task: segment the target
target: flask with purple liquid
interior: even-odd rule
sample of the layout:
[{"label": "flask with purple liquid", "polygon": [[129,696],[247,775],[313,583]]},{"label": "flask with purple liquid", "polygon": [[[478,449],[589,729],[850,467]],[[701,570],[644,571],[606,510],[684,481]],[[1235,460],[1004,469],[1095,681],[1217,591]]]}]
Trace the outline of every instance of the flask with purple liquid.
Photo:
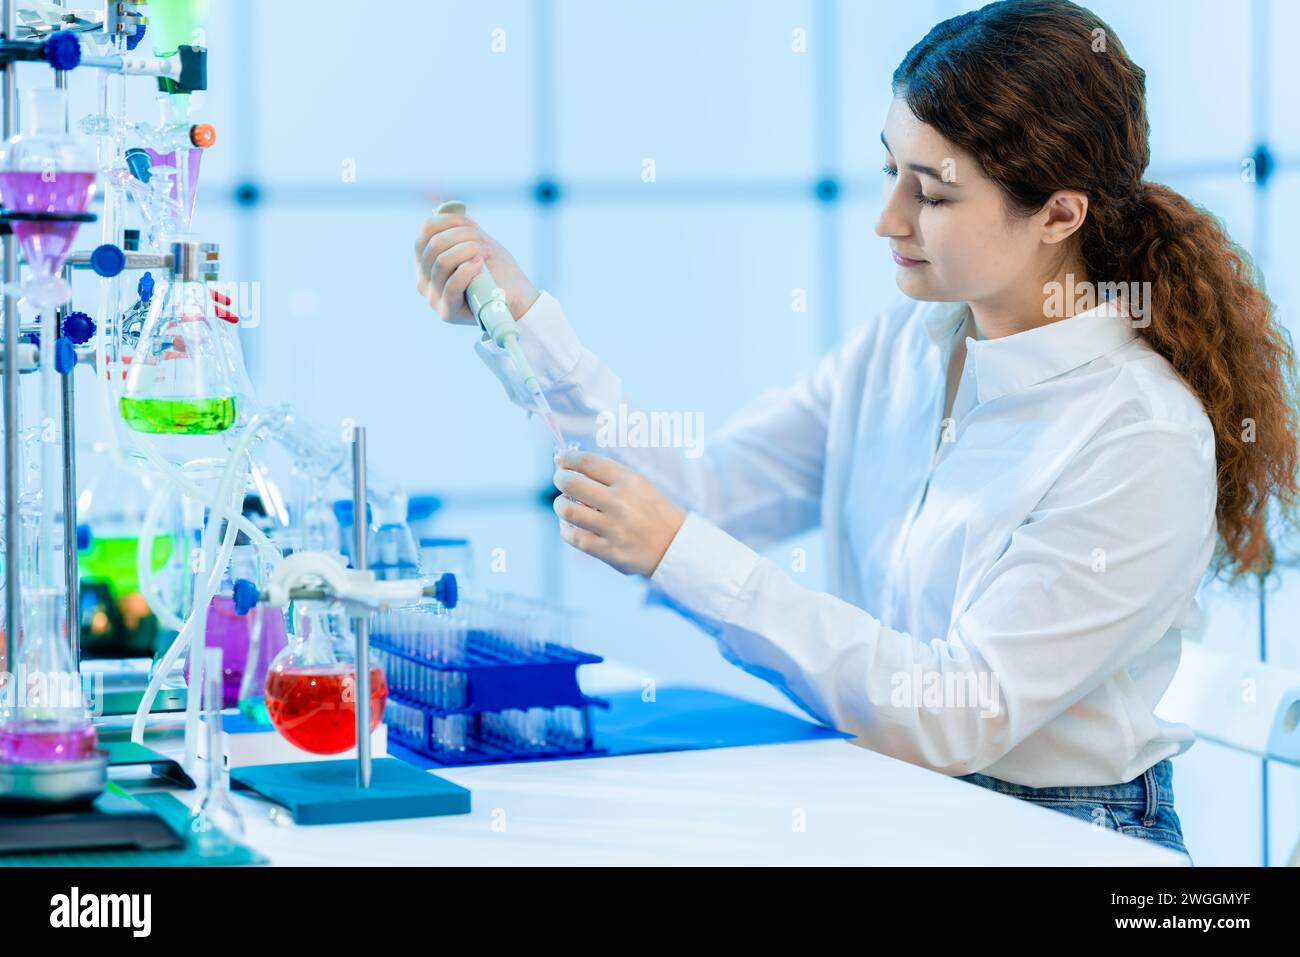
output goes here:
[{"label": "flask with purple liquid", "polygon": [[38,310],[53,308],[69,301],[72,290],[59,274],[81,223],[94,218],[87,211],[96,189],[93,161],[66,131],[67,91],[56,88],[36,88],[25,91],[24,109],[30,130],[8,139],[0,156],[0,202],[11,218],[12,227],[31,273],[22,287],[22,297]]},{"label": "flask with purple liquid", "polygon": [[97,736],[86,709],[79,673],[73,669],[63,622],[64,596],[60,588],[32,588],[25,590],[26,624],[19,638],[7,719],[0,724],[0,764],[38,764],[84,760],[94,756],[97,749]]},{"label": "flask with purple liquid", "polygon": [[[262,717],[265,708],[248,699],[254,697],[260,702],[267,672],[271,663],[287,643],[283,614],[277,609],[258,605],[249,611],[240,614],[232,594],[236,578],[258,581],[258,561],[252,545],[241,544],[235,547],[231,565],[217,594],[209,604],[205,624],[204,647],[222,649],[221,691],[223,708],[239,706],[246,716],[269,724],[269,718]],[[187,660],[185,668],[186,682],[190,685],[190,665]]]}]

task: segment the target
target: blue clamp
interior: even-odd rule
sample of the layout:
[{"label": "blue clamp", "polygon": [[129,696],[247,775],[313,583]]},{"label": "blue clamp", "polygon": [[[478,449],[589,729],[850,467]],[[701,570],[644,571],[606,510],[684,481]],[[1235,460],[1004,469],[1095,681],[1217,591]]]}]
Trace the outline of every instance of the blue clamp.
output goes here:
[{"label": "blue clamp", "polygon": [[134,34],[126,39],[127,47],[128,51],[133,51],[143,39],[146,34],[146,25],[143,23],[138,23]]},{"label": "blue clamp", "polygon": [[253,581],[246,579],[237,579],[233,586],[233,596],[236,613],[240,615],[246,614],[258,604],[259,590]]},{"label": "blue clamp", "polygon": [[89,548],[92,540],[92,536],[90,526],[84,523],[79,523],[76,527],[76,546],[79,551],[83,551]]},{"label": "blue clamp", "polygon": [[76,311],[64,316],[62,320],[62,332],[74,345],[82,345],[88,342],[95,334],[96,326],[92,318],[84,312]]},{"label": "blue clamp", "polygon": [[435,592],[434,596],[445,608],[454,609],[458,602],[458,586],[455,574],[448,572],[444,572],[435,583]]},{"label": "blue clamp", "polygon": [[117,246],[113,244],[103,244],[93,250],[90,257],[90,262],[93,270],[101,277],[110,278],[117,276],[124,270],[126,262],[125,253]]},{"label": "blue clamp", "polygon": [[69,31],[59,31],[50,35],[45,42],[44,52],[49,65],[55,70],[68,71],[77,67],[81,60],[81,49],[79,41],[76,35]]},{"label": "blue clamp", "polygon": [[54,363],[56,371],[61,375],[67,375],[75,367],[77,360],[75,349],[70,339],[65,336],[61,336],[55,341],[54,356]]},{"label": "blue clamp", "polygon": [[145,301],[151,300],[154,291],[155,281],[151,273],[146,271],[137,283],[137,293],[140,300]]}]

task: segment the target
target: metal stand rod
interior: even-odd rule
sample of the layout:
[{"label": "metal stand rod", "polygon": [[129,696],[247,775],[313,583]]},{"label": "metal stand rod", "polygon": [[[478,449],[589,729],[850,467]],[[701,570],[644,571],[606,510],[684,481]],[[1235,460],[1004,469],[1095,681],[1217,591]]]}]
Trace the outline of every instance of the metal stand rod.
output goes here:
[{"label": "metal stand rod", "polygon": [[[365,607],[369,610],[384,610],[384,606],[367,605],[353,596],[341,596],[331,589],[322,587],[295,587],[287,590],[287,596],[290,601],[335,601],[352,604],[354,606]],[[442,589],[436,583],[421,587],[422,596],[442,599]],[[258,603],[269,603],[272,599],[271,591],[264,589],[258,593]]]},{"label": "metal stand rod", "polygon": [[[72,373],[61,376],[61,421],[64,565],[66,596],[66,624],[72,668],[78,672],[81,660],[80,635],[80,606],[77,528],[77,500],[75,437],[75,402]],[[59,334],[63,335],[62,320],[69,310],[65,307],[59,310]],[[70,271],[64,268],[64,279],[70,278]]]},{"label": "metal stand rod", "polygon": [[[359,616],[355,621],[356,649],[356,702],[357,784],[359,788],[369,788],[371,783],[370,674],[368,636],[369,617]],[[367,545],[368,521],[366,515],[366,439],[364,427],[356,426],[353,430],[352,462],[353,466],[353,567],[361,571],[367,568]]]},{"label": "metal stand rod", "polygon": [[[21,624],[21,596],[20,589],[21,537],[18,505],[20,472],[19,413],[20,396],[18,366],[18,317],[14,297],[6,293],[3,297],[5,360],[3,416],[4,422],[4,486],[5,586],[6,608],[5,622],[6,670],[12,671],[16,666],[16,653]],[[16,79],[13,64],[4,64],[0,74],[0,97],[3,101],[0,134],[6,141],[14,133],[17,123]],[[17,277],[16,238],[11,234],[4,237],[2,279],[7,284],[15,283]],[[15,31],[15,14],[13,0],[4,0],[0,10],[5,39],[13,38]]]},{"label": "metal stand rod", "polygon": [[[81,657],[80,638],[80,605],[77,545],[75,430],[75,405],[73,376],[70,372],[61,377],[61,418],[64,563],[66,606],[66,626],[69,645],[71,667],[79,673]],[[55,71],[55,85],[57,89],[67,89],[68,81],[66,71]],[[72,307],[68,304],[58,310],[57,333],[63,335],[63,319]],[[71,282],[72,270],[65,265],[62,271],[63,280]],[[52,362],[53,354],[52,349],[49,353]]]}]

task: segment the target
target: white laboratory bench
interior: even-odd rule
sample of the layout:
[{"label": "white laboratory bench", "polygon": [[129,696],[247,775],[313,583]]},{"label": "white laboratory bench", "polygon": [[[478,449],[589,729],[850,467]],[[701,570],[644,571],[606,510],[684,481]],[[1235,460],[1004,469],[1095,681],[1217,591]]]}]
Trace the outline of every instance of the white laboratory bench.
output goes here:
[{"label": "white laboratory bench", "polygon": [[[1094,828],[1092,824],[833,739],[794,743],[436,770],[437,774],[472,791],[472,812],[464,815],[340,825],[299,826],[261,800],[235,792],[235,802],[244,818],[247,842],[277,865],[955,865],[1186,866],[1186,857],[1141,840]],[[590,694],[636,685],[632,671],[606,662],[582,682]],[[774,690],[764,686],[760,703],[800,712]],[[176,754],[180,742],[173,736],[146,742],[162,751]],[[189,803],[196,793],[179,791],[176,795]]]},{"label": "white laboratory bench", "polygon": [[1093,828],[1089,823],[834,740],[442,770],[437,774],[472,791],[472,812],[467,815],[356,824],[301,827],[274,823],[265,803],[237,794],[234,800],[244,817],[248,842],[278,865],[969,865],[1184,866],[1186,858],[1144,841]]}]

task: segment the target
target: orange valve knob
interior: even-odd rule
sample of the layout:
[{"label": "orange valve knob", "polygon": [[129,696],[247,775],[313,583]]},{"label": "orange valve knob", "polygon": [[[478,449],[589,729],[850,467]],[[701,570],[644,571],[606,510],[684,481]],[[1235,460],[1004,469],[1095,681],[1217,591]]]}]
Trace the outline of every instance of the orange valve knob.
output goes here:
[{"label": "orange valve knob", "polygon": [[214,127],[210,124],[195,124],[190,131],[190,138],[193,145],[200,148],[209,148],[215,143],[216,135]]}]

